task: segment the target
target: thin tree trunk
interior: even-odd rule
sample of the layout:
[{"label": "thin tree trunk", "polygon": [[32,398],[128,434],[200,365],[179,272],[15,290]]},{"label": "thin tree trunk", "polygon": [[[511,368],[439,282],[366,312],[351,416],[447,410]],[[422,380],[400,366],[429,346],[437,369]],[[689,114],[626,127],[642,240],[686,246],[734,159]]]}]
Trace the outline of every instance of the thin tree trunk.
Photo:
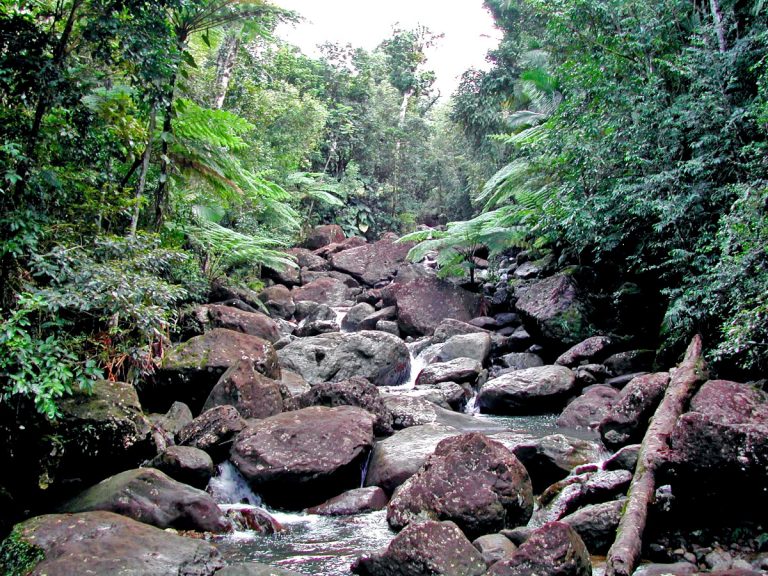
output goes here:
[{"label": "thin tree trunk", "polygon": [[171,91],[166,107],[163,123],[163,136],[161,150],[161,155],[160,178],[155,195],[154,216],[154,226],[156,231],[159,231],[164,221],[165,213],[167,202],[170,173],[169,142],[172,132],[173,97]]},{"label": "thin tree trunk", "polygon": [[727,48],[722,12],[719,4],[719,0],[710,0],[710,6],[715,27],[718,38],[719,48],[720,53],[726,52]]},{"label": "thin tree trunk", "polygon": [[701,337],[697,335],[693,339],[680,366],[672,373],[669,385],[662,401],[656,411],[642,443],[634,476],[630,485],[627,502],[617,532],[617,536],[607,555],[605,576],[630,576],[640,557],[643,533],[645,529],[649,505],[653,499],[656,487],[656,473],[669,437],[677,420],[685,409],[688,402],[698,386],[707,378],[706,366],[702,357],[702,344]]},{"label": "thin tree trunk", "polygon": [[410,99],[414,94],[414,90],[411,88],[404,92],[399,113],[398,128],[402,128],[404,125],[408,106]]},{"label": "thin tree trunk", "polygon": [[130,224],[130,230],[129,235],[135,238],[140,212],[140,206],[145,190],[148,171],[149,170],[154,133],[156,126],[156,102],[153,101],[150,111],[150,113],[147,142],[146,148],[142,157],[141,169],[135,197],[135,204],[133,213]]},{"label": "thin tree trunk", "polygon": [[212,109],[221,109],[223,105],[228,89],[233,71],[237,60],[237,56],[240,45],[240,39],[236,34],[232,33],[226,36],[219,49],[217,60],[216,78],[212,100]]}]

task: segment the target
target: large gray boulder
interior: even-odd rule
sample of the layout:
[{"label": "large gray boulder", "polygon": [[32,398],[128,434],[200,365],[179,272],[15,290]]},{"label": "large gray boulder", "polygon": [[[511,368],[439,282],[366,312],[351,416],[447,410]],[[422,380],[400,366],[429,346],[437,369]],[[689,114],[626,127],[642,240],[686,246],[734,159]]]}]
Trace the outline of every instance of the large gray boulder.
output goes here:
[{"label": "large gray boulder", "polygon": [[321,382],[346,380],[355,376],[364,377],[376,386],[396,385],[407,379],[410,369],[410,357],[407,347],[403,341],[393,335],[376,331],[362,331],[353,333],[330,333],[308,338],[298,339],[281,349],[278,353],[282,365],[287,369],[300,374],[309,384],[316,384]]},{"label": "large gray boulder", "polygon": [[482,364],[486,362],[490,353],[492,343],[490,333],[480,333],[458,334],[450,338],[440,346],[436,354],[435,360],[441,362],[447,362],[459,358],[470,358]]},{"label": "large gray boulder", "polygon": [[526,523],[533,512],[533,495],[530,479],[525,468],[507,448],[479,433],[471,433],[446,439],[440,442],[420,471],[396,490],[388,506],[387,520],[393,528],[400,529],[407,525],[425,519],[454,521],[470,539]]},{"label": "large gray boulder", "polygon": [[388,548],[383,552],[358,559],[352,567],[353,573],[365,576],[482,576],[485,572],[486,566],[481,555],[453,522],[426,521],[410,525],[392,540]]},{"label": "large gray boulder", "polygon": [[211,304],[198,307],[195,314],[197,319],[206,330],[217,328],[222,328],[258,337],[273,343],[280,339],[281,335],[280,330],[276,322],[268,316],[260,312],[254,312],[244,311],[234,307],[216,304]]},{"label": "large gray boulder", "polygon": [[249,426],[235,440],[231,454],[231,460],[256,492],[260,493],[268,502],[288,508],[297,509],[318,504],[343,491],[360,485],[361,473],[374,439],[373,432],[374,416],[361,408],[346,406],[331,408],[315,406],[262,419],[250,421]]},{"label": "large gray boulder", "polygon": [[249,360],[242,360],[227,370],[213,388],[203,406],[203,411],[219,406],[228,405],[233,406],[243,418],[262,418],[283,412],[283,400],[279,382],[265,376],[257,371]]},{"label": "large gray boulder", "polygon": [[395,243],[390,236],[371,244],[367,244],[335,253],[330,256],[330,262],[333,268],[348,274],[370,286],[386,280],[391,280],[395,275],[399,267],[403,265],[409,250],[414,245],[410,243]]},{"label": "large gray boulder", "polygon": [[519,414],[530,414],[556,411],[565,405],[567,399],[576,393],[576,377],[570,369],[560,366],[544,366],[515,371],[490,380],[481,387],[477,399],[477,405],[482,413],[515,415]]},{"label": "large gray boulder", "polygon": [[53,514],[32,518],[16,526],[12,538],[27,550],[27,558],[0,556],[0,574],[30,574],[36,576],[70,576],[84,574],[86,567],[91,574],[102,575],[106,574],[140,576],[155,576],[169,574],[176,576],[211,576],[224,565],[217,548],[204,540],[182,537],[114,513],[101,511],[75,514]]},{"label": "large gray boulder", "polygon": [[153,468],[142,468],[126,471],[106,479],[78,495],[61,506],[60,511],[73,513],[99,511],[115,512],[141,522],[161,528],[171,528],[209,532],[224,532],[232,529],[230,524],[211,496],[205,492],[174,480],[162,472]]}]

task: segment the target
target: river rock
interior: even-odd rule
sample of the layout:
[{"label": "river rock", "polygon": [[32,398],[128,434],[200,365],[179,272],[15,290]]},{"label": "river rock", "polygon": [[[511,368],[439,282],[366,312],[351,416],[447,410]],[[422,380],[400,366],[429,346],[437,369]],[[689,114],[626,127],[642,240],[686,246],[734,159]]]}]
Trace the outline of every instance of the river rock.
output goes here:
[{"label": "river rock", "polygon": [[554,434],[519,444],[514,447],[513,452],[526,468],[530,474],[535,492],[539,493],[549,485],[567,476],[573,468],[587,463],[600,461],[600,450],[597,443],[566,436],[559,434]]},{"label": "river rock", "polygon": [[361,320],[357,329],[364,330],[374,330],[382,320],[392,320],[397,318],[397,310],[395,306],[387,306],[370,314]]},{"label": "river rock", "polygon": [[268,378],[256,371],[249,360],[243,360],[228,369],[222,376],[209,395],[203,407],[203,412],[218,406],[229,405],[234,407],[243,418],[261,418],[273,415],[283,411],[283,401],[278,381]]},{"label": "river rock", "polygon": [[413,245],[412,243],[395,243],[392,238],[384,238],[376,242],[341,251],[331,255],[329,259],[333,268],[342,272],[347,273],[369,286],[373,286],[383,281],[391,280],[395,275],[399,267],[403,265],[408,252]]},{"label": "river rock", "polygon": [[404,342],[393,335],[375,331],[362,331],[354,333],[332,333],[296,340],[279,351],[280,360],[284,367],[299,374],[311,384],[315,384],[327,381],[341,381],[357,376],[365,377],[376,386],[397,385],[407,378],[410,368],[410,358],[408,350]]},{"label": "river rock", "polygon": [[249,562],[230,565],[217,572],[215,576],[302,576],[302,574],[293,571],[256,562]]},{"label": "river rock", "polygon": [[174,402],[165,414],[150,414],[148,417],[154,426],[161,428],[175,438],[183,427],[193,420],[193,416],[189,407],[182,402]]},{"label": "river rock", "polygon": [[498,533],[481,536],[472,542],[475,547],[481,554],[487,566],[489,567],[501,560],[511,557],[517,549],[517,546],[508,538],[502,534]]},{"label": "river rock", "polygon": [[[31,572],[17,572],[4,566],[5,558],[0,558],[0,572],[5,574],[28,573],[39,576],[68,576],[84,574],[84,566],[92,574],[107,574],[139,576],[156,576],[162,574],[171,574],[181,576],[211,576],[224,565],[217,548],[203,540],[182,537],[111,512],[88,512],[77,514],[53,514],[32,518],[18,525],[14,532],[18,541],[40,551],[40,555],[29,561]],[[21,562],[21,558],[14,558],[14,563]]]},{"label": "river rock", "polygon": [[365,245],[369,242],[364,237],[356,236],[352,236],[340,242],[335,242],[314,250],[314,253],[327,259],[332,254],[353,248]]},{"label": "river rock", "polygon": [[636,377],[622,390],[611,409],[599,425],[599,430],[605,446],[614,450],[629,444],[640,442],[644,435],[650,419],[664,395],[669,381],[669,374],[665,372]]},{"label": "river rock", "polygon": [[575,345],[562,354],[556,359],[555,364],[565,366],[571,368],[584,364],[598,363],[607,358],[611,350],[613,343],[610,337],[604,336],[593,336]]},{"label": "river rock", "polygon": [[198,307],[196,311],[196,317],[206,330],[221,328],[231,330],[258,337],[273,343],[280,339],[281,333],[277,323],[268,316],[260,312],[246,312],[233,307],[213,304]]},{"label": "river rock", "polygon": [[393,413],[393,426],[395,430],[431,423],[444,424],[465,432],[474,431],[498,432],[504,429],[503,425],[481,420],[467,414],[462,414],[443,408],[424,398],[400,394],[383,394],[382,398],[386,406]]},{"label": "river rock", "polygon": [[291,293],[294,302],[303,301],[312,301],[332,307],[336,307],[344,305],[349,299],[349,288],[340,280],[330,277],[322,277],[302,286],[294,288]]},{"label": "river rock", "polygon": [[471,358],[457,358],[449,361],[434,363],[427,366],[420,372],[416,380],[416,386],[437,384],[443,382],[467,382],[474,385],[482,371],[482,366],[480,362]]},{"label": "river rock", "polygon": [[216,463],[226,459],[233,437],[245,428],[246,423],[234,406],[217,406],[206,411],[196,418],[179,432],[179,443],[183,445],[192,446],[207,452]]},{"label": "river rock", "polygon": [[173,401],[184,401],[194,412],[199,411],[215,385],[226,370],[244,360],[250,361],[255,370],[270,378],[279,379],[280,375],[277,354],[271,343],[261,338],[221,328],[217,328],[172,347],[167,351],[156,377],[157,385],[141,389],[141,397],[143,405],[151,410],[160,411],[166,410]]},{"label": "river rock", "polygon": [[562,273],[536,282],[524,288],[519,288],[516,309],[521,316],[528,332],[556,346],[572,346],[590,336],[590,307],[585,295],[577,283],[573,274]]},{"label": "river rock", "polygon": [[350,275],[333,270],[323,271],[315,271],[304,268],[301,272],[302,284],[308,284],[322,278],[333,278],[343,283],[350,289],[349,294],[350,296],[354,295],[357,296],[362,290],[360,283]]},{"label": "river rock", "polygon": [[281,390],[285,400],[296,398],[309,391],[311,387],[302,376],[290,370],[285,369],[281,371],[281,381],[282,386]]},{"label": "river rock", "polygon": [[346,331],[353,332],[362,329],[371,329],[375,327],[375,322],[371,325],[366,326],[365,328],[361,327],[361,323],[368,317],[376,313],[375,309],[372,305],[362,302],[350,308],[342,320],[341,324],[341,328]]},{"label": "river rock", "polygon": [[433,344],[444,343],[454,336],[468,334],[487,334],[488,331],[472,325],[467,322],[451,318],[446,318],[440,322],[433,332],[432,339]]},{"label": "river rock", "polygon": [[249,426],[236,438],[230,458],[254,490],[263,495],[268,502],[293,509],[302,508],[320,503],[346,489],[360,486],[362,468],[373,444],[373,430],[374,416],[361,408],[346,406],[331,408],[316,406],[248,422]]},{"label": "river rock", "polygon": [[639,456],[640,448],[640,444],[632,444],[622,448],[604,462],[604,469],[609,470],[627,470],[631,472],[635,471]]},{"label": "river rock", "polygon": [[544,363],[541,357],[536,354],[525,352],[513,352],[499,357],[500,364],[506,368],[514,370],[521,370],[544,366]]},{"label": "river rock", "polygon": [[480,554],[453,522],[426,521],[410,525],[395,537],[384,552],[358,559],[352,566],[353,573],[365,576],[480,576],[485,575],[486,566]]},{"label": "river rock", "polygon": [[202,450],[191,446],[171,446],[148,463],[149,467],[157,469],[177,481],[204,490],[215,471],[215,466],[210,456]]},{"label": "river rock", "polygon": [[575,393],[575,376],[570,369],[560,366],[544,366],[515,371],[490,380],[481,387],[477,399],[477,405],[482,413],[499,414],[529,414],[553,411],[564,405],[566,400]]},{"label": "river rock", "polygon": [[313,514],[332,516],[341,516],[358,514],[385,509],[389,499],[386,493],[381,488],[372,486],[350,490],[319,505],[309,508],[306,512]]},{"label": "river rock", "polygon": [[422,385],[417,388],[404,394],[425,399],[436,404],[440,407],[458,412],[462,412],[473,394],[473,387],[468,383],[459,384],[455,382],[441,382],[436,384]]},{"label": "river rock", "polygon": [[387,304],[396,304],[398,312],[398,325],[403,333],[415,336],[432,334],[445,317],[467,322],[479,314],[481,303],[481,297],[446,281],[433,277],[425,277],[403,284],[393,284],[387,287]]},{"label": "river rock", "polygon": [[510,559],[499,561],[489,569],[488,576],[578,576],[591,576],[592,570],[589,554],[584,543],[574,529],[562,522],[552,522],[534,531],[531,535],[518,549]]},{"label": "river rock", "polygon": [[354,377],[348,380],[337,382],[321,383],[314,386],[306,393],[296,400],[299,408],[303,408],[311,406],[325,406],[329,407],[344,406],[357,406],[367,411],[375,416],[374,433],[378,436],[387,436],[393,433],[392,422],[393,416],[382,400],[378,389],[366,379],[361,377]]},{"label": "river rock", "polygon": [[525,468],[506,447],[478,433],[472,433],[442,440],[419,471],[396,490],[387,508],[387,520],[393,528],[400,529],[414,521],[425,519],[451,520],[457,524],[470,539],[528,522],[533,509],[533,496],[530,479]]},{"label": "river rock", "polygon": [[620,499],[586,506],[562,518],[561,521],[569,525],[579,534],[590,553],[605,555],[615,539],[617,529],[625,503],[625,499]]},{"label": "river rock", "polygon": [[259,293],[259,299],[263,305],[269,310],[271,316],[284,319],[288,319],[292,318],[296,310],[296,305],[293,299],[291,291],[285,286],[281,284],[278,284],[265,288]]},{"label": "river rock", "polygon": [[421,468],[429,455],[433,454],[438,443],[446,438],[459,434],[457,430],[449,426],[431,423],[399,430],[392,436],[375,444],[368,468],[368,472],[365,481],[366,486],[378,486],[390,494]]},{"label": "river rock", "polygon": [[566,428],[577,428],[594,429],[604,420],[619,396],[619,392],[613,387],[602,385],[595,385],[585,390],[583,394],[569,403],[563,411],[557,421],[557,425]]},{"label": "river rock", "polygon": [[298,266],[302,271],[325,271],[329,269],[329,265],[326,259],[318,255],[311,250],[305,248],[295,247],[285,251],[295,259]]},{"label": "river rock", "polygon": [[460,358],[470,358],[482,364],[486,362],[490,353],[491,347],[491,338],[490,334],[484,333],[475,333],[473,334],[462,334],[456,335],[450,338],[440,346],[436,356],[436,361],[445,362]]},{"label": "river rock", "polygon": [[308,233],[304,245],[311,250],[316,250],[332,244],[342,243],[346,237],[341,227],[335,224],[329,224],[327,225],[321,225],[314,228]]},{"label": "river rock", "polygon": [[194,530],[217,533],[231,530],[231,526],[210,495],[203,491],[181,483],[174,480],[162,472],[153,468],[142,468],[126,471],[106,479],[78,495],[61,506],[60,511],[73,513],[99,511],[115,512],[141,522],[161,528],[174,528],[184,530]]},{"label": "river rock", "polygon": [[614,376],[651,371],[655,357],[655,351],[651,350],[633,350],[614,354],[603,361],[603,363]]}]

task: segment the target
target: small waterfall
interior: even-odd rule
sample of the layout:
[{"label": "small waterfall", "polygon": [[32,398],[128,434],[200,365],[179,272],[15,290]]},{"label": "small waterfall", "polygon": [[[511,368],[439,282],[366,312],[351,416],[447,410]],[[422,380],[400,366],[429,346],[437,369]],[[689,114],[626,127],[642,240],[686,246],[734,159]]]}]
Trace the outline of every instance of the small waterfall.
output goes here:
[{"label": "small waterfall", "polygon": [[336,315],[335,321],[339,328],[341,332],[348,332],[342,326],[342,322],[348,312],[350,308],[348,307],[333,307],[332,309]]},{"label": "small waterfall", "polygon": [[260,497],[251,490],[246,481],[234,465],[230,461],[226,461],[218,466],[218,474],[210,480],[206,490],[207,490],[218,504],[249,504],[253,506],[261,506],[262,502]]},{"label": "small waterfall", "polygon": [[364,487],[370,461],[372,457],[373,450],[369,450],[365,461],[361,470],[360,488]]},{"label": "small waterfall", "polygon": [[464,408],[464,413],[469,414],[477,414],[480,412],[479,408],[476,404],[477,396],[477,392],[474,390],[472,395],[467,402]]}]

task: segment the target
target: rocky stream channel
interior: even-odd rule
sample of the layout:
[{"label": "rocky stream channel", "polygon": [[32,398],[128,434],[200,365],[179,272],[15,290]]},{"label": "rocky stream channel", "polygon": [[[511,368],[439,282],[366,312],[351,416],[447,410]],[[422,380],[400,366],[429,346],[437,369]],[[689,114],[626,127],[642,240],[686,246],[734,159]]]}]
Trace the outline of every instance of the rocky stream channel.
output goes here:
[{"label": "rocky stream channel", "polygon": [[[587,269],[558,269],[552,261],[528,261],[523,253],[505,262],[479,292],[436,277],[430,262],[410,264],[404,260],[409,248],[386,237],[376,242],[344,237],[338,226],[316,228],[305,247],[290,250],[299,267],[274,275],[263,292],[220,286],[185,320],[186,335],[164,351],[155,376],[138,386],[101,381],[92,395],[66,399],[59,423],[43,422],[30,410],[1,415],[6,469],[16,471],[1,481],[0,574],[76,575],[80,574],[226,576],[248,575],[495,576],[576,576],[602,573],[625,506],[646,430],[677,371],[654,368],[654,351],[636,348],[641,339],[620,329],[624,311],[612,310],[586,288]],[[642,541],[642,563],[633,573],[643,576],[704,573],[747,576],[768,571],[768,396],[759,385],[707,379],[703,369],[696,391],[666,439]]]}]

